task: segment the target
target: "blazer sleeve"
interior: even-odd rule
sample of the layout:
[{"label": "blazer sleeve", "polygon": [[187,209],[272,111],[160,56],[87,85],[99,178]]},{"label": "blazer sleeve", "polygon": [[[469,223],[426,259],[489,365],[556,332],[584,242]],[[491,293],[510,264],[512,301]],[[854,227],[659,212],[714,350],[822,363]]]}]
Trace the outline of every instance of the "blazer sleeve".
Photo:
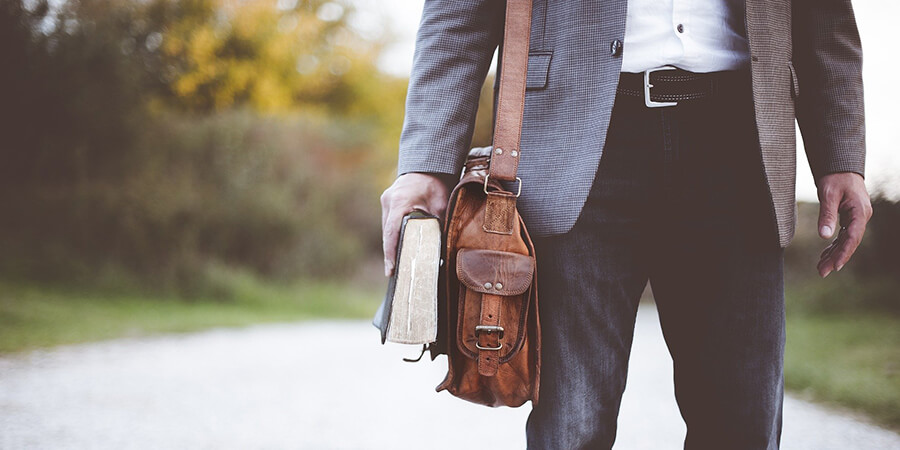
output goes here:
[{"label": "blazer sleeve", "polygon": [[798,80],[799,94],[796,101],[796,113],[811,169],[816,180],[824,175],[837,172],[854,172],[864,175],[865,139],[861,44],[850,0],[794,0],[792,8],[793,62]]},{"label": "blazer sleeve", "polygon": [[494,52],[502,38],[505,2],[496,0],[427,0],[417,35],[414,60],[406,102],[406,111],[399,147],[398,175],[410,172],[422,172],[459,174],[471,142],[479,96]]}]

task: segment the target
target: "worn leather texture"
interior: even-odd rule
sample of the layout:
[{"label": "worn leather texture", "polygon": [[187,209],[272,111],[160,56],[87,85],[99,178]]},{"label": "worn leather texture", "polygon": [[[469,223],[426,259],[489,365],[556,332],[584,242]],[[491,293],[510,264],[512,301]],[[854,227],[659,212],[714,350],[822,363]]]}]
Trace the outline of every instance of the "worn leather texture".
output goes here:
[{"label": "worn leather texture", "polygon": [[432,356],[441,351],[448,355],[448,373],[436,390],[447,390],[455,396],[483,405],[517,407],[528,401],[538,403],[540,382],[540,332],[534,247],[517,208],[518,193],[506,191],[501,182],[516,180],[527,74],[529,37],[532,7],[532,0],[507,0],[504,48],[504,73],[500,81],[500,95],[493,147],[471,149],[465,172],[450,196],[444,234],[445,255],[442,273],[445,288],[439,297],[438,340],[432,347]]},{"label": "worn leather texture", "polygon": [[[493,178],[505,181],[515,181],[518,166],[527,76],[526,66],[528,62],[532,9],[531,0],[509,0],[505,18],[503,48],[504,57],[500,63],[504,75],[498,90],[493,141],[493,150],[489,172]],[[509,6],[515,3],[515,7]]]},{"label": "worn leather texture", "polygon": [[[500,362],[507,362],[523,345],[525,337],[525,322],[528,306],[526,294],[532,285],[535,265],[533,256],[518,253],[468,248],[461,248],[457,255],[457,277],[460,284],[459,288],[458,319],[462,325],[457,328],[457,345],[462,353],[472,358],[477,358],[479,354],[476,343],[486,346],[495,346],[503,344],[497,355]],[[490,342],[475,334],[475,326],[480,325],[501,325],[504,329],[503,338],[491,336]],[[486,303],[492,313],[483,318]]]},{"label": "worn leather texture", "polygon": [[457,269],[457,275],[461,283],[473,291],[487,294],[508,295],[522,295],[531,285],[534,272],[534,258],[516,253],[512,253],[490,250],[464,248],[459,251]]},{"label": "worn leather texture", "polygon": [[[540,333],[534,248],[523,221],[515,208],[515,197],[504,191],[500,183],[491,179],[488,184],[488,192],[504,194],[512,200],[512,232],[507,235],[485,231],[485,223],[488,203],[485,191],[485,149],[474,149],[468,167],[474,169],[465,173],[451,195],[444,235],[445,251],[439,306],[438,340],[432,348],[432,355],[445,352],[448,357],[448,373],[436,390],[445,390],[462,399],[490,406],[519,406],[530,400],[536,403],[539,397],[540,375]],[[475,332],[479,325],[495,331]]]},{"label": "worn leather texture", "polygon": [[500,234],[512,234],[516,217],[516,197],[513,193],[499,192],[491,192],[487,194],[485,215],[483,228],[486,232]]}]

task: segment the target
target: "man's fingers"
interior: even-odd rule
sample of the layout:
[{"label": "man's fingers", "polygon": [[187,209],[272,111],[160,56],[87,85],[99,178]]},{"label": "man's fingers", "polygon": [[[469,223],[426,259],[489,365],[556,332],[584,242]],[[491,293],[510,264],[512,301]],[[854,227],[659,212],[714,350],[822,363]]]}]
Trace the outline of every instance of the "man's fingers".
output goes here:
[{"label": "man's fingers", "polygon": [[825,277],[832,271],[841,270],[850,259],[858,247],[864,235],[867,223],[872,214],[871,204],[863,179],[859,174],[848,172],[838,172],[822,176],[818,181],[820,206],[818,225],[819,235],[823,238],[829,238],[834,235],[839,222],[843,225],[835,240],[822,252],[817,268],[821,276]]},{"label": "man's fingers", "polygon": [[394,269],[397,248],[402,220],[406,214],[417,209],[441,217],[446,209],[448,191],[441,176],[421,173],[407,173],[398,177],[391,186],[381,195],[384,263],[386,276],[390,276]]},{"label": "man's fingers", "polygon": [[834,257],[842,239],[842,233],[839,232],[838,237],[825,248],[821,254],[817,266],[817,270],[821,277],[825,277],[835,270]]},{"label": "man's fingers", "polygon": [[383,238],[382,236],[383,243],[384,263],[385,275],[390,276],[393,264],[393,259],[388,256],[394,254],[389,251],[391,239],[393,233],[392,229],[389,225],[389,221],[391,210],[391,204],[393,191],[389,188],[383,192],[380,198],[382,217],[381,226],[382,224]]},{"label": "man's fingers", "polygon": [[855,252],[861,242],[866,227],[865,220],[852,220],[849,226],[840,230],[837,239],[823,251],[817,266],[818,271],[823,278],[831,272],[841,270],[847,263]]},{"label": "man's fingers", "polygon": [[823,260],[817,264],[817,270],[820,276],[820,277],[824,278],[828,276],[833,270],[833,264],[830,264],[829,261]]},{"label": "man's fingers", "polygon": [[439,220],[443,220],[445,212],[447,206],[447,202],[442,199],[434,196],[428,204],[427,212],[439,218]]},{"label": "man's fingers", "polygon": [[430,213],[427,208],[421,205],[411,205],[407,202],[395,200],[383,205],[382,216],[384,217],[382,225],[383,234],[382,238],[383,242],[383,247],[385,271],[385,276],[390,276],[394,268],[399,237],[400,230],[402,223],[403,217],[410,212],[417,209]]},{"label": "man's fingers", "polygon": [[831,238],[834,234],[838,219],[839,194],[832,189],[825,189],[820,195],[820,208],[818,222],[818,231],[821,238],[826,239]]},{"label": "man's fingers", "polygon": [[380,198],[381,206],[381,221],[382,229],[384,230],[390,210],[390,201],[391,193],[389,189],[383,192]]},{"label": "man's fingers", "polygon": [[834,251],[837,247],[837,239],[834,241],[825,248],[820,254],[820,261],[825,259],[829,257]]},{"label": "man's fingers", "polygon": [[858,247],[865,232],[866,225],[865,220],[860,217],[854,217],[846,229],[842,233],[844,236],[835,252],[834,258],[835,270],[840,270],[847,263]]},{"label": "man's fingers", "polygon": [[844,233],[842,229],[839,233],[837,238],[822,251],[817,267],[817,270],[821,277],[825,277],[836,269],[835,261],[835,257],[839,248],[841,247],[841,244],[844,239]]},{"label": "man's fingers", "polygon": [[394,268],[394,263],[399,235],[399,230],[402,219],[396,208],[391,208],[391,211],[387,213],[383,226],[383,245],[385,272],[385,276],[390,276]]}]

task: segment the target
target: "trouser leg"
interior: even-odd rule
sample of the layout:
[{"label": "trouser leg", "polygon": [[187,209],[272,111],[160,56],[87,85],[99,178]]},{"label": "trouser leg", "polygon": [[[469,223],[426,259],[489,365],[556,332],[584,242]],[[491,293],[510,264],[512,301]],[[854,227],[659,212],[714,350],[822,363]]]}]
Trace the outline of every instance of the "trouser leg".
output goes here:
[{"label": "trouser leg", "polygon": [[566,235],[536,239],[543,339],[541,400],[531,414],[527,427],[529,448],[609,448],[615,439],[616,417],[624,388],[638,298],[648,276],[655,291],[664,334],[674,360],[677,399],[688,428],[686,448],[777,449],[781,426],[784,326],[782,261],[761,163],[747,78],[746,86],[710,99],[663,109],[648,109],[640,102],[616,102],[601,163],[592,191],[575,227]]},{"label": "trouser leg", "polygon": [[528,448],[551,449],[610,448],[614,440],[620,401],[624,388],[638,302],[646,278],[638,260],[619,243],[605,242],[595,234],[575,232],[565,236],[542,240],[536,249],[541,259],[539,286],[543,293],[540,298],[540,310],[542,325],[542,362],[540,400],[527,420]]},{"label": "trouser leg", "polygon": [[677,402],[687,426],[685,449],[778,449],[781,428],[784,336],[783,252],[778,243],[760,159],[748,88],[716,102],[698,106],[696,112],[686,108],[671,111],[666,124],[669,160],[658,218],[650,277],[666,342],[673,358]]},{"label": "trouser leg", "polygon": [[528,447],[532,449],[602,449],[611,447],[615,438],[618,411],[624,389],[638,303],[647,281],[647,270],[644,255],[646,202],[649,196],[651,156],[648,151],[651,134],[634,128],[650,124],[633,119],[633,114],[618,107],[614,110],[611,128],[600,169],[586,204],[573,229],[564,235],[535,239],[538,262],[539,300],[542,328],[542,363],[540,400],[529,417],[527,427]]},{"label": "trouser leg", "polygon": [[[736,242],[714,242],[701,246],[671,246],[672,257],[661,258],[652,272],[651,280],[665,337],[673,358],[677,401],[687,427],[685,449],[777,449],[781,431],[781,411],[783,392],[784,315],[781,270],[782,264],[781,249],[774,245],[767,248],[741,242],[739,238]],[[674,256],[688,251],[694,255],[688,258]]]}]

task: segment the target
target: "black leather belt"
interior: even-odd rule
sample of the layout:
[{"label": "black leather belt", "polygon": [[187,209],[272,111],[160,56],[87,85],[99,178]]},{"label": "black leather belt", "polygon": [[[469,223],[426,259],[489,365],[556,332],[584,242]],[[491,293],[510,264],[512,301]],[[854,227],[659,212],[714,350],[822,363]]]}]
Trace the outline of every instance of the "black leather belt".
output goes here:
[{"label": "black leather belt", "polygon": [[622,95],[643,98],[647,107],[660,107],[675,106],[680,102],[701,99],[717,95],[723,87],[738,85],[740,81],[749,79],[749,71],[725,71],[705,73],[695,73],[673,67],[668,66],[651,70],[640,73],[621,72],[617,92]]}]

